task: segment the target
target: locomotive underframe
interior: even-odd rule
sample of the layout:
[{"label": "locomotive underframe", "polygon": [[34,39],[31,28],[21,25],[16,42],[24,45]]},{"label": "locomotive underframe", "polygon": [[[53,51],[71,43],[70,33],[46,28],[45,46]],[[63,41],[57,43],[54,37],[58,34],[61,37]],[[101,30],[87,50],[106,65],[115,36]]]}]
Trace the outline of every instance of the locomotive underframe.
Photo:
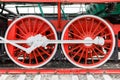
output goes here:
[{"label": "locomotive underframe", "polygon": [[[58,40],[61,40],[61,34],[64,28],[64,26],[71,20],[64,20],[60,17],[62,17],[61,10],[61,6],[60,8],[61,4],[62,3],[58,3],[58,11],[57,18],[56,20],[52,19],[54,20],[50,19],[51,20],[47,19],[52,23],[52,26],[53,24],[57,32]],[[119,36],[120,36],[119,32],[120,34],[120,30],[119,25],[120,27],[119,23],[116,23],[115,25],[115,23],[111,23],[110,21],[105,18],[106,20],[111,26],[115,34],[115,41],[116,39],[115,43],[116,41],[114,52],[111,58],[109,59],[112,60],[116,60],[116,61],[120,59],[119,56],[119,54],[120,50],[119,52],[120,48],[120,41]],[[2,9],[1,13],[2,15],[1,16],[3,17],[0,17],[0,21],[1,19],[2,21],[0,24],[4,25],[2,26],[1,27],[0,32],[2,37],[4,37],[6,30],[8,27],[12,22],[13,21],[15,20],[9,20],[9,17],[12,18],[18,17],[20,14],[19,15],[12,12],[8,10],[7,11],[10,13],[8,14],[4,14],[2,13],[4,10],[6,11],[6,9],[4,9],[4,6],[0,8]],[[57,48],[58,49],[55,56],[52,60],[66,60],[66,59],[63,54],[60,44],[59,44]],[[6,52],[4,48],[4,46],[2,43],[0,46],[2,48],[0,48],[1,50],[0,51],[1,61],[4,61],[5,59],[4,55],[5,56],[6,56]],[[115,18],[116,22],[118,21],[119,22],[116,17]],[[30,14],[25,14],[28,15]],[[47,15],[46,13],[45,15]],[[7,56],[6,58],[8,58]],[[6,18],[3,18],[4,17]]]}]

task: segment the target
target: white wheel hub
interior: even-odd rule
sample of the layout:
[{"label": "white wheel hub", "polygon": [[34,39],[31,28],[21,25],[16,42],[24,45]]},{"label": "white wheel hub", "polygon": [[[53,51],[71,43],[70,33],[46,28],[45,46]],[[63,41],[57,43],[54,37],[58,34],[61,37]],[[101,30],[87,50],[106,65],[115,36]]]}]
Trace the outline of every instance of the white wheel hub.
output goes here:
[{"label": "white wheel hub", "polygon": [[[93,44],[91,43],[85,43],[85,46],[91,46]],[[92,38],[88,37],[87,37],[83,40],[92,40]]]},{"label": "white wheel hub", "polygon": [[105,41],[104,42],[104,38],[100,37],[96,37],[94,40],[90,37],[87,37],[83,40],[88,41],[93,41],[93,43],[85,43],[85,46],[91,46],[94,42],[94,44],[103,45],[104,45]]}]

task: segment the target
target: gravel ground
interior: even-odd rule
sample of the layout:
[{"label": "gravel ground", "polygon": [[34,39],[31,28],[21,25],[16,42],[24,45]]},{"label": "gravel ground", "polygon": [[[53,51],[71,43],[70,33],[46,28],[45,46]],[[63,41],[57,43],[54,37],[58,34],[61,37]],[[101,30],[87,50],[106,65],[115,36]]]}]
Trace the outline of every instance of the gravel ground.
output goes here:
[{"label": "gravel ground", "polygon": [[[4,80],[107,80],[109,79],[106,79],[102,76],[107,74],[93,74],[79,75],[69,74],[71,75],[63,75],[57,74],[59,75],[53,74],[35,74],[37,75],[33,74],[35,75],[31,74],[27,75],[29,74],[26,75],[24,74],[20,74],[12,75],[14,74],[9,74],[9,76],[5,79]],[[114,75],[116,74],[109,74],[111,75],[107,75],[112,79],[110,80],[120,80],[120,78],[119,74]],[[27,76],[23,79],[22,78],[22,76],[21,75],[23,75]],[[35,76],[38,75],[39,75],[39,79],[38,76],[36,79]],[[21,76],[21,79],[17,79],[20,77],[18,76]],[[91,77],[92,75],[92,79]],[[2,80],[4,79],[0,79]]]},{"label": "gravel ground", "polygon": [[[36,75],[40,75],[41,76],[41,80],[88,80],[90,79],[87,79],[87,75],[92,75],[94,79],[91,79],[89,80],[105,80],[103,76],[104,75],[106,74],[86,74],[82,75],[84,74],[75,75],[73,74],[67,75],[65,75],[61,74],[63,75],[57,74],[6,74],[9,75],[6,79],[3,80],[16,80],[18,79],[20,75],[26,75],[25,79],[23,80],[37,80],[35,79],[34,79]],[[76,67],[70,63],[66,61],[60,61],[54,62],[56,61],[52,61],[50,62],[41,68],[78,68]],[[119,60],[118,62],[113,61],[109,61],[107,62],[103,65],[97,68],[98,69],[120,69],[120,64]],[[12,62],[10,61],[9,61],[5,64],[0,65],[1,68],[21,68]],[[120,80],[120,74],[107,74],[108,75],[109,75],[112,80]],[[4,74],[0,74],[0,78],[1,76],[2,75]],[[2,80],[1,78],[0,80]],[[76,77],[73,77],[74,76]]]},{"label": "gravel ground", "polygon": [[[50,62],[45,65],[46,66],[40,67],[43,68],[51,68],[49,69],[54,68],[79,68],[75,66],[74,65],[67,61],[50,61]],[[116,61],[109,61],[107,62],[101,66],[96,69],[120,69],[120,61],[114,62]],[[22,68],[20,67],[11,61],[7,62],[6,60],[7,63],[5,63],[1,65],[0,64],[0,68]]]}]

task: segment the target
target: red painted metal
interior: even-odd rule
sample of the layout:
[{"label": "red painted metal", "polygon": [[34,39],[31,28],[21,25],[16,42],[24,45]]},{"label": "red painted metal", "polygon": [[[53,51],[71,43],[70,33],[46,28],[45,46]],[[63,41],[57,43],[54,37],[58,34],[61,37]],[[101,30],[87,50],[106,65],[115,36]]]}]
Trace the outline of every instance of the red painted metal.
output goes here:
[{"label": "red painted metal", "polygon": [[[59,29],[58,26],[58,20],[50,20],[50,22],[55,28],[57,32],[62,32],[62,31],[67,23],[70,21],[68,20],[61,20],[61,25]],[[14,21],[12,20],[8,20],[8,26]]]},{"label": "red painted metal", "polygon": [[51,3],[55,2],[68,3],[92,3],[97,2],[97,3],[110,2],[120,2],[120,0],[0,0],[0,2],[51,2]]},{"label": "red painted metal", "polygon": [[[71,62],[76,65],[80,67],[87,67],[87,68],[91,67],[93,68],[95,66],[102,65],[104,61],[108,60],[108,59],[112,53],[112,52],[114,48],[113,45],[114,47],[114,41],[115,41],[113,36],[114,36],[111,31],[109,26],[104,22],[98,18],[94,16],[82,16],[84,17],[79,17],[71,21],[70,24],[67,25],[65,29],[65,33],[63,33],[62,38],[63,36],[63,40],[71,40],[80,39],[84,40],[88,38],[93,39],[95,39],[97,36],[102,37],[105,39],[105,44],[103,45],[89,44],[91,45],[87,44],[63,44],[64,49],[63,49],[66,56],[69,60]],[[92,58],[96,57],[97,61]],[[90,60],[88,62],[88,59],[92,59]],[[100,57],[101,56],[103,57]]]},{"label": "red painted metal", "polygon": [[60,24],[62,25],[59,27],[58,26],[58,20],[50,20],[50,21],[53,25],[55,28],[57,32],[62,32],[62,31],[67,23],[70,21],[67,20],[61,20]]},{"label": "red painted metal", "polygon": [[59,32],[61,28],[61,20],[62,22],[61,17],[61,4],[62,3],[58,2],[58,27],[57,28]]},{"label": "red painted metal", "polygon": [[[120,34],[118,34],[120,31],[120,24],[112,24],[110,21],[106,20],[111,26],[111,27],[113,30],[115,35],[120,35]],[[118,39],[118,47],[120,47],[120,39]]]},{"label": "red painted metal", "polygon": [[[55,27],[57,32],[62,32],[62,30],[63,30],[65,25],[70,21],[68,20],[61,20],[61,25],[59,29],[58,26],[58,20],[50,20],[50,21],[54,27]],[[118,24],[113,24],[111,23],[107,20],[106,20],[111,26],[116,36],[117,34],[118,36],[118,32],[120,32],[120,25]],[[12,22],[12,20],[9,20],[8,23],[9,26]],[[120,47],[120,40],[118,40],[118,47]]]},{"label": "red painted metal", "polygon": [[[56,28],[56,32],[57,31],[63,32],[62,31],[67,23],[70,21],[68,20],[61,20],[61,25],[59,30],[58,27],[58,20],[50,20],[50,21],[55,28]],[[113,24],[111,23],[107,20],[106,20],[111,26],[113,30],[116,35],[118,34],[119,31],[120,33],[120,25],[118,24]],[[8,20],[8,26],[14,21],[12,20]]]},{"label": "red painted metal", "polygon": [[120,32],[120,24],[114,24],[108,23],[111,24],[112,27],[115,34],[116,34],[117,36],[118,32]]},{"label": "red painted metal", "polygon": [[[116,35],[120,35],[120,34],[118,34],[120,31],[120,24],[111,24],[112,27],[114,32]],[[118,45],[116,46],[120,47],[120,39],[118,39]],[[110,24],[110,23],[109,22],[109,24]]]},{"label": "red painted metal", "polygon": [[[29,37],[34,36],[38,34],[41,34],[42,36],[46,36],[47,39],[51,39],[53,40],[57,39],[57,35],[54,31],[50,24],[43,19],[37,16],[26,16],[24,17],[23,17],[15,21],[14,24],[11,24],[8,30],[8,33],[6,35],[7,37],[6,38],[10,40],[27,40]],[[27,67],[32,67],[30,68],[34,67],[42,65],[40,66],[42,66],[52,58],[55,53],[56,46],[55,44],[47,45],[47,49],[43,48],[44,47],[39,47],[37,48],[29,54],[28,54],[24,51],[20,50],[20,49],[13,46],[9,44],[7,44],[7,48],[9,57],[16,63],[21,65],[18,66]],[[30,44],[20,44],[20,45],[26,47],[24,48],[28,48]],[[18,58],[23,58],[21,59]]]},{"label": "red painted metal", "polygon": [[[0,69],[0,74],[10,73],[11,74],[19,74],[23,73],[30,74],[35,74],[39,73],[44,74],[85,74],[89,73],[96,74],[100,74],[104,73],[111,74],[120,74],[120,69],[82,69],[76,68],[72,68],[70,69]],[[61,20],[61,9],[60,7],[61,3],[91,3],[95,2],[99,3],[108,2],[120,2],[120,0],[0,0],[0,2],[52,2],[50,3],[57,2],[58,4],[58,20],[52,20],[50,21],[54,26],[58,32],[62,32],[62,31],[65,26],[69,21],[65,20]],[[113,29],[115,34],[119,34],[118,33],[120,30],[120,25],[116,24],[112,25],[114,24],[108,23],[110,24],[111,24],[111,25]],[[14,34],[14,30],[15,32],[14,27],[11,33]],[[118,41],[119,46],[118,44],[119,48],[120,46],[120,41]],[[87,57],[91,58],[90,54],[89,56],[88,54]],[[8,50],[12,51],[11,47],[10,49]],[[83,56],[84,58],[87,56]],[[9,25],[11,23],[10,21]],[[9,35],[8,35],[8,36],[12,37]],[[29,37],[29,35],[26,36]],[[93,35],[92,38],[94,38]],[[10,45],[8,46],[12,47]],[[87,37],[89,36],[84,36]],[[74,30],[73,28],[72,30]],[[67,33],[66,35],[68,35]],[[78,28],[79,30],[79,27]],[[14,35],[13,36],[14,38]]]},{"label": "red painted metal", "polygon": [[120,74],[120,69],[82,69],[76,68],[62,69],[9,69],[5,68],[7,69],[3,68],[5,69],[0,69],[0,74],[7,74],[5,73],[12,74],[23,74],[21,73],[28,74],[40,74],[38,73],[43,74],[89,74],[87,73],[96,74]]}]

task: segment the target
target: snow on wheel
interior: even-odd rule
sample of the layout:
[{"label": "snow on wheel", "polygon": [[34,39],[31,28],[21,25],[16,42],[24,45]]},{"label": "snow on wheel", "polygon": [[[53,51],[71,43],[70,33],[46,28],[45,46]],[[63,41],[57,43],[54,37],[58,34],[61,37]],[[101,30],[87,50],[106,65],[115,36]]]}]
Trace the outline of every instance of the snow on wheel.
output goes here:
[{"label": "snow on wheel", "polygon": [[98,37],[103,39],[104,40],[103,45],[90,43],[74,44],[62,44],[62,48],[65,55],[70,62],[79,67],[86,68],[93,68],[98,67],[105,63],[111,56],[114,50],[115,44],[115,37],[110,25],[104,20],[96,16],[90,15],[82,15],[84,16],[79,16],[75,18],[68,23],[63,31],[62,36],[62,40],[93,40]]},{"label": "snow on wheel", "polygon": [[[37,35],[40,35],[46,37],[45,40],[46,38],[48,39],[57,40],[57,35],[53,26],[45,19],[39,16],[29,15],[28,15],[17,19],[11,24],[7,30],[6,35],[5,33],[5,38],[8,40],[28,40],[29,38],[33,38]],[[18,65],[22,67],[29,68],[33,68],[40,67],[44,65],[50,61],[53,57],[55,53],[57,48],[57,44],[48,44],[46,47],[40,46],[33,50],[29,53],[27,53],[24,51],[10,44],[6,43],[5,46],[5,48],[9,57],[10,57],[10,59]],[[19,42],[19,45],[25,48],[29,48],[34,42],[32,42],[28,44],[29,43],[20,44]],[[35,39],[34,41],[36,41]]]}]

